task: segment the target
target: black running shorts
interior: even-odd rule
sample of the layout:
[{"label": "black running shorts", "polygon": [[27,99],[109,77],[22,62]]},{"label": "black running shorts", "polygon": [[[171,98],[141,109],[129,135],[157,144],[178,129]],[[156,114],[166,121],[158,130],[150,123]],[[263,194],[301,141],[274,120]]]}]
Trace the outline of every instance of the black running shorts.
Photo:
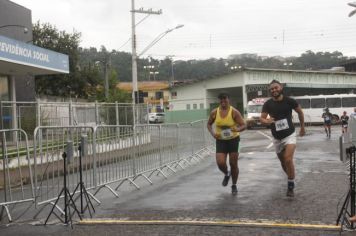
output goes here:
[{"label": "black running shorts", "polygon": [[238,137],[228,140],[222,140],[216,139],[216,153],[229,153],[238,152],[239,146],[240,137],[238,135]]}]

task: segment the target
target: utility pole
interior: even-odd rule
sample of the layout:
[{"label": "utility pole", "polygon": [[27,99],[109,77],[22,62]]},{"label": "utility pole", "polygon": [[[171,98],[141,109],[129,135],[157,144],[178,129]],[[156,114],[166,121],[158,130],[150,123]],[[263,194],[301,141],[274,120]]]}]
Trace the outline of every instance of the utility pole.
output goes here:
[{"label": "utility pole", "polygon": [[106,57],[104,63],[104,68],[105,66],[104,70],[105,80],[104,82],[105,94],[106,101],[108,101],[109,95],[109,73],[111,65],[111,55],[109,52],[109,55],[104,56]]},{"label": "utility pole", "polygon": [[135,9],[135,0],[131,0],[132,6],[131,12],[132,24],[132,33],[131,37],[132,41],[132,90],[133,88],[132,94],[133,104],[138,104],[138,92],[137,71],[137,55],[136,48],[137,50],[136,38],[135,27],[136,29],[135,14],[135,13],[150,14],[148,15],[154,14],[158,15],[162,14],[162,10],[154,11],[152,9],[144,10],[143,8],[137,9]]},{"label": "utility pole", "polygon": [[174,55],[169,55],[168,57],[171,61],[171,74],[169,82],[169,86],[172,86],[174,82],[174,63],[173,59],[174,60],[173,58],[176,56]]}]

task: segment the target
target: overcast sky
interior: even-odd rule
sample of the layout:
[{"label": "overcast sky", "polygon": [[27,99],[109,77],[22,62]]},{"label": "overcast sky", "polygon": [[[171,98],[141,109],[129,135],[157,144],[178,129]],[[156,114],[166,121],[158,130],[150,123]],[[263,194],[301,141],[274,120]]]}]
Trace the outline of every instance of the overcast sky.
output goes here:
[{"label": "overcast sky", "polygon": [[[339,51],[348,56],[356,56],[356,15],[348,17],[353,8],[346,4],[354,0],[208,0],[135,0],[136,9],[140,8],[157,10],[162,9],[162,15],[152,15],[143,21],[137,28],[138,54],[142,51],[145,47],[161,33],[180,24],[184,24],[184,27],[173,31],[163,38],[142,56],[159,58],[169,55],[175,55],[175,59],[203,59],[212,57],[225,58],[230,54],[253,53],[268,56],[280,55],[285,56],[298,56],[307,50],[318,51]],[[126,43],[131,36],[131,0],[12,0],[32,10],[32,20],[50,23],[60,29],[69,32],[78,31],[82,33],[81,42],[82,47],[99,47],[103,45],[109,50],[131,51],[131,43]],[[136,22],[145,16],[136,13]]]}]

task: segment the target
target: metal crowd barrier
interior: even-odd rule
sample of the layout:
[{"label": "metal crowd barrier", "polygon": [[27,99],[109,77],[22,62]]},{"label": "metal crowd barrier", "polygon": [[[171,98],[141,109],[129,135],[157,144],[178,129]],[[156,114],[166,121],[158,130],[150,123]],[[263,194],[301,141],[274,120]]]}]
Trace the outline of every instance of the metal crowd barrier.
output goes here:
[{"label": "metal crowd barrier", "polygon": [[[162,166],[164,162],[163,157],[160,152],[161,148],[161,144],[162,132],[161,134],[162,126],[160,125],[136,125],[134,128],[134,132],[135,140],[134,138],[135,150],[134,155],[135,177],[134,176],[133,181],[141,176],[145,179],[151,184],[153,183],[150,179],[151,174],[155,172],[162,174],[165,178],[166,176],[160,167]],[[150,176],[145,175],[150,171]]]},{"label": "metal crowd barrier", "polygon": [[193,153],[194,155],[193,144],[194,146],[193,140],[193,136],[191,132],[192,130],[192,124],[190,123],[179,123],[178,126],[178,147],[177,147],[179,159],[184,159],[186,164],[189,164],[192,157],[194,159]]},{"label": "metal crowd barrier", "polygon": [[30,159],[29,147],[27,134],[22,129],[14,129],[12,130],[0,130],[0,137],[1,141],[0,154],[2,164],[0,168],[0,188],[1,186],[0,203],[1,210],[0,217],[1,221],[5,212],[8,219],[11,223],[12,218],[9,210],[15,208],[18,204],[28,202],[35,202],[34,193],[34,188],[32,170]]},{"label": "metal crowd barrier", "polygon": [[[207,148],[212,144],[212,139],[206,128],[206,121],[198,121],[192,123],[149,125],[98,125],[94,127],[90,126],[39,126],[34,130],[33,150],[33,158],[31,158],[26,133],[20,130],[2,131],[3,146],[2,150],[4,158],[3,175],[6,188],[4,192],[5,199],[0,199],[0,206],[8,212],[8,205],[25,200],[34,202],[36,207],[41,207],[35,216],[36,218],[49,203],[53,205],[63,214],[63,210],[54,203],[63,188],[63,155],[65,151],[67,158],[67,188],[74,195],[73,191],[80,181],[79,176],[79,145],[83,151],[82,157],[83,183],[87,190],[92,190],[96,192],[89,194],[97,203],[101,202],[94,196],[103,188],[109,189],[114,195],[118,197],[117,191],[126,180],[138,189],[137,178],[142,177],[149,183],[153,183],[153,174],[161,175],[165,178],[180,169],[200,161],[211,151]],[[12,173],[8,160],[9,144],[6,132],[12,132],[26,137],[26,142],[16,141],[17,145],[13,154],[18,160],[19,179],[23,180],[28,176],[30,184],[26,185],[20,181],[17,189],[21,194],[13,195],[14,189]],[[27,161],[26,174],[23,170],[24,166],[19,163],[24,157]],[[32,164],[35,171],[31,172]],[[26,145],[20,149],[20,144]],[[22,151],[26,154],[18,154]]]},{"label": "metal crowd barrier", "polygon": [[[62,155],[66,151],[68,165],[67,168],[67,188],[72,192],[79,182],[79,156],[78,147],[83,136],[87,139],[89,143],[93,141],[93,127],[89,126],[50,127],[37,127],[34,132],[34,178],[35,186],[36,206],[44,205],[44,207],[40,210],[36,216],[44,209],[47,204],[53,204],[63,187],[63,160]],[[95,164],[93,152],[91,149],[92,145],[88,145],[87,150],[87,155],[84,156],[82,161],[83,165],[83,180],[87,189],[95,188],[94,179],[95,181],[95,175],[94,168]],[[62,212],[62,210],[57,206],[58,210]]]},{"label": "metal crowd barrier", "polygon": [[115,190],[111,188],[109,184],[115,183],[134,176],[134,172],[133,153],[135,149],[133,137],[133,127],[128,125],[117,126],[101,125],[94,128],[93,150],[95,159],[94,171],[95,175],[95,186],[98,188],[94,195],[95,195],[104,187],[108,189],[116,196],[118,196]]}]

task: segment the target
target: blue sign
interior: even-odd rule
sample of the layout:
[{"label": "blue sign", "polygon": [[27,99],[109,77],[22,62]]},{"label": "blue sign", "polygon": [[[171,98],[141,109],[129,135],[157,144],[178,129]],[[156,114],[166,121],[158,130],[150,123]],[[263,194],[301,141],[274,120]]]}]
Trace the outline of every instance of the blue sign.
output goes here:
[{"label": "blue sign", "polygon": [[69,62],[68,55],[63,54],[59,53],[29,44],[2,36],[0,36],[0,60],[35,67],[62,73],[69,73]]}]

